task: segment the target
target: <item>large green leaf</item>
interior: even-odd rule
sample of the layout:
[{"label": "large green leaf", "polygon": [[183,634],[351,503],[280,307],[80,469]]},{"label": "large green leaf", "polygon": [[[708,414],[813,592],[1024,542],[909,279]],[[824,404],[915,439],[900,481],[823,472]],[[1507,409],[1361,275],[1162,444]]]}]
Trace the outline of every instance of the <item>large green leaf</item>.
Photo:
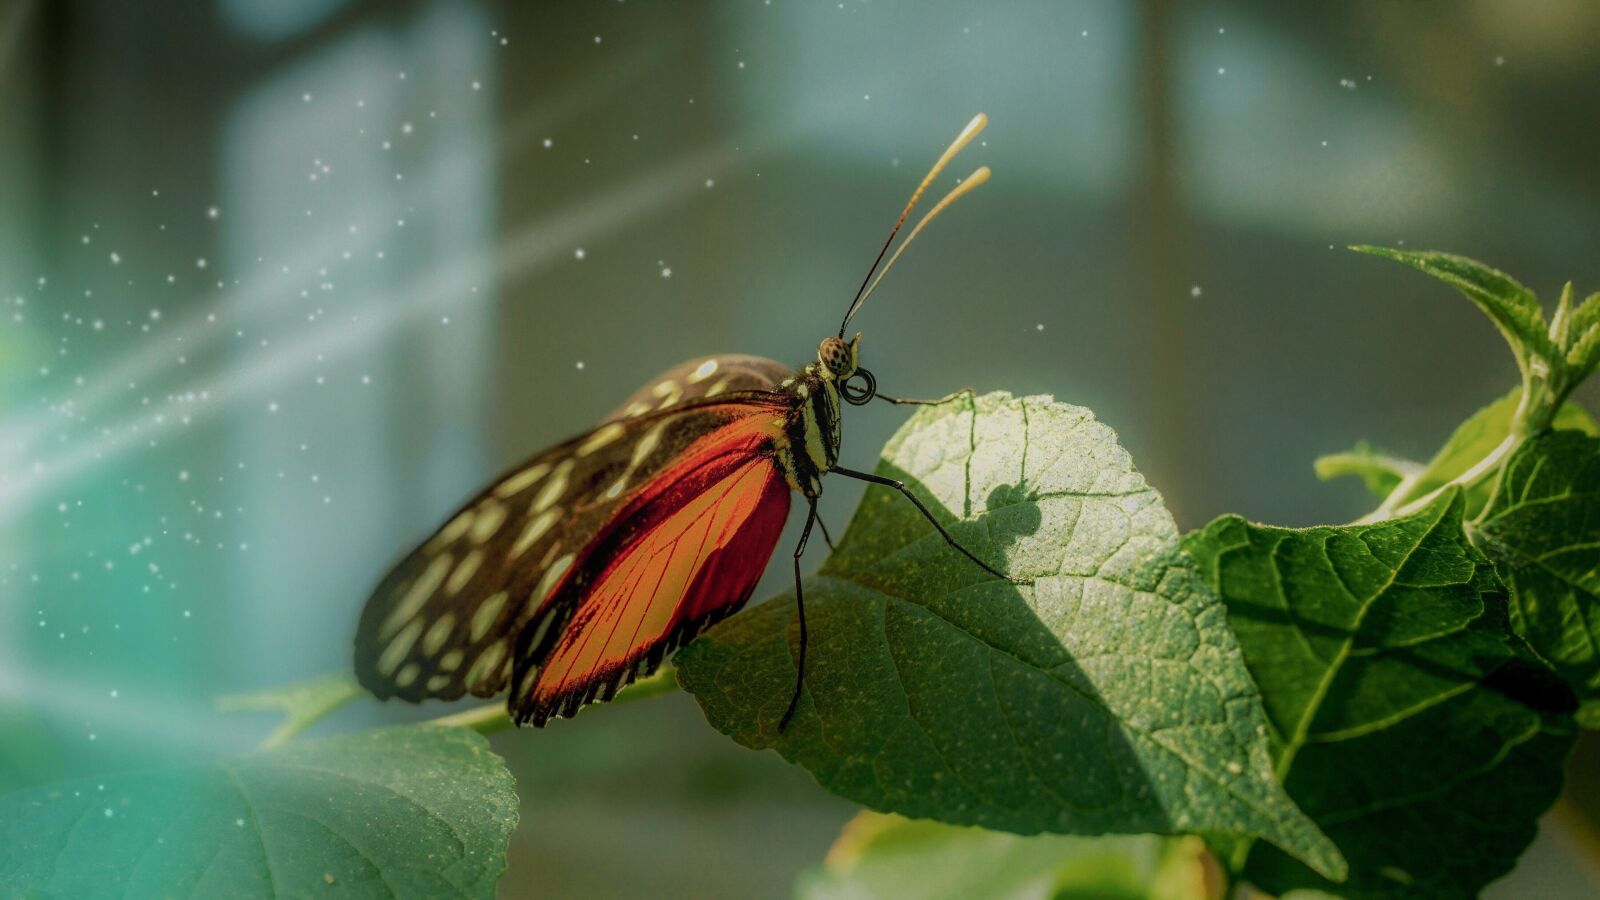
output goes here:
[{"label": "large green leaf", "polygon": [[[1147,900],[1159,875],[1165,840],[1148,835],[1094,838],[1053,835],[1024,836],[868,812],[851,821],[829,853],[823,868],[804,877],[797,893],[801,900],[895,900],[907,897],[936,900]],[[1203,891],[1186,895],[1193,900],[1205,900]],[[1165,895],[1176,900],[1175,891]]]},{"label": "large green leaf", "polygon": [[[1401,497],[1392,504],[1395,508],[1423,497],[1458,478],[1492,453],[1510,436],[1514,417],[1522,396],[1522,388],[1517,388],[1472,415],[1460,425]],[[1597,433],[1596,422],[1581,408],[1569,402],[1557,410],[1554,427],[1581,431],[1591,434]],[[1467,489],[1465,515],[1469,519],[1478,514],[1487,502],[1494,486],[1493,477],[1486,477]]]},{"label": "large green leaf", "polygon": [[1556,431],[1537,436],[1524,444],[1507,465],[1498,491],[1475,532],[1486,552],[1500,563],[1499,573],[1511,590],[1511,610],[1519,634],[1568,681],[1581,700],[1580,719],[1586,727],[1600,728],[1600,586],[1600,440],[1577,431]]},{"label": "large green leaf", "polygon": [[86,900],[104,897],[492,897],[518,811],[511,777],[480,735],[465,730],[419,726],[378,730],[292,745],[208,766],[112,776],[13,793],[0,799],[0,882],[8,895]]},{"label": "large green leaf", "polygon": [[798,632],[791,594],[733,617],[678,654],[679,676],[714,726],[750,748],[775,748],[835,792],[876,809],[1021,833],[1207,833],[1263,836],[1337,878],[1343,865],[1325,837],[1291,803],[1273,777],[1260,703],[1219,605],[1180,550],[1173,519],[1108,429],[1084,409],[1035,398],[995,395],[920,411],[887,445],[877,472],[906,480],[966,547],[1035,584],[1019,586],[995,579],[949,548],[905,499],[887,488],[869,488],[837,552],[805,586],[811,638],[804,697],[786,732],[778,729],[795,681]]},{"label": "large green leaf", "polygon": [[1416,515],[1369,525],[1291,529],[1253,525],[1235,516],[1222,517],[1185,541],[1219,595],[1265,701],[1278,772],[1293,797],[1341,848],[1350,866],[1349,881],[1336,887],[1270,846],[1250,849],[1244,872],[1253,882],[1275,894],[1299,887],[1325,889],[1351,898],[1468,897],[1508,870],[1535,834],[1537,819],[1559,792],[1564,759],[1576,735],[1569,714],[1546,706],[1536,684],[1540,668],[1519,658],[1509,631],[1505,596],[1488,560],[1468,543],[1462,531],[1460,491],[1451,491]]}]

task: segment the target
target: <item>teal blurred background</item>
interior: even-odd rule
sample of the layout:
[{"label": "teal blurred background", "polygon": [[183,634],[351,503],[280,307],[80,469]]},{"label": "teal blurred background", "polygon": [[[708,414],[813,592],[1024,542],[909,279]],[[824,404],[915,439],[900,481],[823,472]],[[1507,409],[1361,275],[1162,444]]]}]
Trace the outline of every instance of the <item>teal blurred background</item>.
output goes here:
[{"label": "teal blurred background", "polygon": [[[1600,289],[1600,7],[1585,0],[1473,0],[1457,4],[1213,2],[805,2],[782,0],[540,4],[476,2],[0,0],[0,790],[247,749],[270,727],[265,719],[217,714],[215,697],[345,669],[359,604],[383,567],[493,472],[588,425],[655,372],[691,355],[746,351],[802,363],[834,325],[908,191],[955,132],[979,109],[992,125],[955,167],[992,166],[995,178],[928,231],[859,319],[865,358],[888,393],[930,397],[967,385],[1080,402],[1114,427],[1187,529],[1225,511],[1283,524],[1349,521],[1371,505],[1354,485],[1318,484],[1310,460],[1365,437],[1398,454],[1426,458],[1458,421],[1514,384],[1514,364],[1478,311],[1421,275],[1340,249],[1357,241],[1451,250],[1485,259],[1551,298],[1563,280]],[[709,730],[690,700],[675,695],[495,739],[519,778],[524,807],[502,896],[778,897],[821,856],[851,809],[769,754],[749,754]],[[1569,789],[1522,866],[1494,896],[1582,897],[1600,890],[1600,753],[1590,740],[1575,757]],[[904,415],[889,407],[850,411],[844,455],[862,468]],[[323,724],[326,731],[440,713],[366,703]],[[834,483],[822,507],[838,532],[860,492]]]}]

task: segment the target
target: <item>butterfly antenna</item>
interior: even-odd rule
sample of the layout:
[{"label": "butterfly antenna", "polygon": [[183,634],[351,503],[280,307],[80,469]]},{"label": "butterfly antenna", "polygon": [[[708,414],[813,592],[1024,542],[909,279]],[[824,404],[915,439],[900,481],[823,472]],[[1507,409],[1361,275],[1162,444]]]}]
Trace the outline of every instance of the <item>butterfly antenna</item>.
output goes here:
[{"label": "butterfly antenna", "polygon": [[[841,340],[849,323],[871,293],[869,282],[874,288],[873,276],[899,231],[925,191],[949,163],[987,124],[987,116],[979,112],[965,127],[935,163],[911,196],[864,279],[841,324],[839,335]],[[914,228],[912,234],[890,260],[890,265],[920,229],[940,211],[967,190],[980,184],[988,175],[988,169],[979,169],[983,174],[975,184],[971,178],[949,194]]]},{"label": "butterfly antenna", "polygon": [[897,259],[922,231],[925,226],[958,199],[987,181],[991,173],[990,169],[985,166],[976,170],[947,194],[921,219],[908,236],[899,246],[868,289],[859,298],[851,315],[863,305],[890,270]]}]

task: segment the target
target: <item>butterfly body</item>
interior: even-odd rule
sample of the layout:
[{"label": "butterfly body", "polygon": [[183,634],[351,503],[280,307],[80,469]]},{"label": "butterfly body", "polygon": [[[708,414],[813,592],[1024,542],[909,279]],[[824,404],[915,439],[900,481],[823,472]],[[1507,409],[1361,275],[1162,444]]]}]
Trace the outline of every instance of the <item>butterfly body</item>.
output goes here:
[{"label": "butterfly body", "polygon": [[689,361],[647,384],[597,428],[531,458],[484,489],[395,567],[370,598],[357,637],[357,673],[374,694],[413,700],[493,695],[510,686],[513,714],[535,724],[609,697],[621,686],[656,669],[665,655],[746,603],[770,556],[789,510],[791,491],[813,502],[822,491],[822,477],[838,460],[841,437],[841,384],[856,371],[857,345],[829,338],[817,361],[795,370],[758,357],[728,356]]},{"label": "butterfly body", "polygon": [[785,425],[784,439],[778,446],[778,460],[792,490],[813,501],[822,491],[822,476],[837,465],[842,438],[841,386],[855,371],[855,344],[851,344],[847,362],[835,361],[838,372],[821,362],[809,364],[778,386],[778,390],[793,397],[794,407]]},{"label": "butterfly body", "polygon": [[[490,483],[389,571],[367,599],[355,638],[357,678],[380,699],[490,697],[509,690],[508,707],[515,722],[542,725],[551,717],[570,715],[656,669],[667,654],[746,603],[774,550],[795,493],[807,503],[807,518],[793,556],[798,640],[796,687],[779,727],[794,713],[802,692],[807,639],[800,566],[827,473],[893,487],[914,503],[945,541],[995,577],[1007,577],[959,545],[903,483],[839,466],[842,404],[865,405],[878,395],[874,375],[859,365],[860,334],[845,342],[845,328],[878,283],[863,281],[837,335],[822,340],[815,361],[795,370],[761,357],[728,355],[688,361],[640,389],[595,429],[540,453]],[[923,190],[987,121],[980,113],[962,132],[914,193],[878,257],[874,271]],[[936,205],[900,246],[901,251],[939,211],[989,176],[982,167]]]}]

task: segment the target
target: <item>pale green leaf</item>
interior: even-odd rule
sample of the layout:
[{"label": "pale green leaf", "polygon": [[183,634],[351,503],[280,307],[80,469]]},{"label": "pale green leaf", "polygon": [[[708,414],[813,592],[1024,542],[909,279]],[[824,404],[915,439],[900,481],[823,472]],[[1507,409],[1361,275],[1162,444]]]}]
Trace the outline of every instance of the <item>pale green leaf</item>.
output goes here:
[{"label": "pale green leaf", "polygon": [[1364,245],[1350,248],[1357,251],[1386,258],[1413,266],[1455,287],[1482,309],[1501,330],[1525,372],[1529,357],[1553,361],[1559,356],[1549,336],[1541,307],[1534,293],[1505,274],[1468,258],[1434,251],[1416,252]]},{"label": "pale green leaf", "polygon": [[206,766],[110,776],[18,792],[0,798],[0,882],[8,895],[82,899],[133,897],[493,898],[518,810],[511,777],[481,736],[464,730],[420,726],[377,730],[288,746]]},{"label": "pale green leaf", "polygon": [[908,897],[937,900],[1148,900],[1166,842],[1151,835],[1091,838],[1056,835],[1023,836],[866,811],[848,823],[820,870],[804,876],[796,895],[803,900],[897,900]]},{"label": "pale green leaf", "polygon": [[1600,292],[1596,292],[1587,297],[1573,309],[1570,332],[1574,334],[1581,334],[1593,327],[1600,324]]},{"label": "pale green leaf", "polygon": [[1573,383],[1577,383],[1588,377],[1600,363],[1600,324],[1592,324],[1578,334],[1567,353],[1565,360],[1570,370]]},{"label": "pale green leaf", "polygon": [[[1566,709],[1552,707],[1541,668],[1519,656],[1508,627],[1505,595],[1487,559],[1467,542],[1462,529],[1460,491],[1451,491],[1416,515],[1365,525],[1292,529],[1253,525],[1235,516],[1222,517],[1185,541],[1219,595],[1265,702],[1277,769],[1291,795],[1339,846],[1350,866],[1349,881],[1336,887],[1278,850],[1258,845],[1250,849],[1242,870],[1250,880],[1273,894],[1306,887],[1357,898],[1470,897],[1509,869],[1535,834],[1537,820],[1559,794],[1563,763],[1576,734]],[[1558,686],[1555,707],[1571,707]]]},{"label": "pale green leaf", "polygon": [[[1425,467],[1422,473],[1394,504],[1395,508],[1424,497],[1461,476],[1487,457],[1508,439],[1522,394],[1522,388],[1517,388],[1475,413],[1460,425]],[[1591,434],[1600,433],[1593,419],[1580,407],[1568,402],[1555,415],[1555,427],[1576,430]],[[1466,517],[1470,519],[1478,514],[1487,502],[1494,486],[1492,471],[1466,490]]]},{"label": "pale green leaf", "polygon": [[1572,687],[1582,704],[1580,719],[1587,728],[1600,728],[1600,440],[1575,431],[1555,431],[1531,438],[1508,463],[1499,489],[1475,532],[1486,552],[1500,563],[1499,572],[1511,591],[1511,609],[1516,630]]},{"label": "pale green leaf", "polygon": [[787,594],[724,622],[677,656],[680,678],[715,727],[751,748],[772,748],[809,771],[828,789],[879,810],[1022,833],[1213,833],[1263,836],[1336,877],[1343,865],[1323,835],[1290,803],[1272,775],[1260,705],[1219,605],[1179,549],[1173,519],[1106,426],[1081,407],[994,394],[920,411],[887,445],[877,472],[906,480],[967,548],[1035,584],[1019,586],[995,579],[949,548],[904,498],[887,488],[869,488],[837,552],[805,586],[811,640],[804,699],[785,733],[778,726],[795,682],[798,635],[793,597]]},{"label": "pale green leaf", "polygon": [[1600,362],[1600,291],[1589,296],[1573,310],[1567,328],[1568,338],[1566,363],[1573,371],[1573,383],[1579,382],[1591,374]]},{"label": "pale green leaf", "polygon": [[1330,480],[1342,477],[1354,476],[1361,479],[1371,494],[1381,499],[1393,492],[1405,478],[1415,476],[1422,472],[1423,466],[1416,462],[1380,453],[1363,440],[1349,451],[1321,456],[1314,461],[1315,473],[1320,480]]}]

